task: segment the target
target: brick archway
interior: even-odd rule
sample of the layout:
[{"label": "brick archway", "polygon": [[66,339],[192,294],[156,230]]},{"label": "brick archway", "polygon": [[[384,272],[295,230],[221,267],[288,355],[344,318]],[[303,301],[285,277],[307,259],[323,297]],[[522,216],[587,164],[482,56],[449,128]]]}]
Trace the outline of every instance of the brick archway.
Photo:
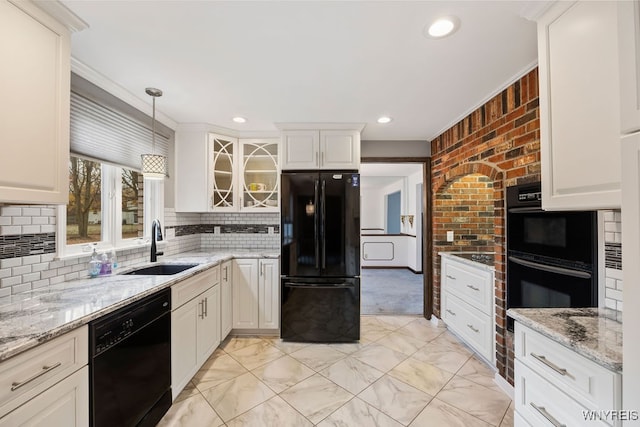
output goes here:
[{"label": "brick archway", "polygon": [[[504,186],[504,172],[496,165],[486,162],[468,162],[455,166],[447,171],[432,185],[433,205],[433,218],[432,233],[434,242],[432,256],[434,314],[440,318],[440,258],[437,252],[446,251],[476,250],[496,253],[495,260],[495,315],[496,363],[501,375],[505,376],[507,364],[506,327],[506,290],[505,279],[506,275],[505,252],[506,248],[505,229]],[[460,233],[454,242],[445,242],[445,231],[452,228]],[[470,222],[465,227],[464,222]]]}]

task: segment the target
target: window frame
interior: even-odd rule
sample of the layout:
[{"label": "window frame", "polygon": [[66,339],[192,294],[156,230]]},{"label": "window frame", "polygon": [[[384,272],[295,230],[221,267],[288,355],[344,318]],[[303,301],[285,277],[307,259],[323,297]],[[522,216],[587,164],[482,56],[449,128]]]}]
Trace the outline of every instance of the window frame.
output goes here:
[{"label": "window frame", "polygon": [[159,219],[162,225],[164,221],[164,181],[162,180],[144,178],[143,191],[143,237],[122,238],[122,174],[124,169],[131,168],[112,165],[99,160],[92,160],[101,164],[101,201],[102,215],[101,240],[97,242],[92,242],[72,244],[67,244],[67,205],[58,205],[56,224],[57,222],[56,245],[58,259],[83,256],[90,254],[95,246],[98,252],[108,252],[112,250],[119,250],[148,247],[150,243],[150,235],[151,223],[153,219]]}]

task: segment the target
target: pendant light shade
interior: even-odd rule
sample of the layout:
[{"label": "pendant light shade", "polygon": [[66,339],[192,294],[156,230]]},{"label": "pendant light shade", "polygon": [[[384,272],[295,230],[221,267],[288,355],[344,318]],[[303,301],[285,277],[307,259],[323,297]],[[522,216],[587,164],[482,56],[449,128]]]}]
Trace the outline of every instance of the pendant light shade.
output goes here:
[{"label": "pendant light shade", "polygon": [[142,165],[142,173],[145,179],[165,179],[167,168],[167,160],[165,156],[160,154],[155,154],[155,138],[156,134],[155,129],[155,102],[156,98],[162,96],[163,92],[159,89],[153,88],[146,88],[145,92],[153,98],[152,136],[152,154],[145,154],[141,155]]}]

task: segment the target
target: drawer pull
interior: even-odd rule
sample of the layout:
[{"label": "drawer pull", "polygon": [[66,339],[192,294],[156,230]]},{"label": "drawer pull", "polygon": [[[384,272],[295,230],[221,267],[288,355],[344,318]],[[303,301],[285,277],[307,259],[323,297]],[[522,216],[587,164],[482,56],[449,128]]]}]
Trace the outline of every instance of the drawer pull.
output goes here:
[{"label": "drawer pull", "polygon": [[561,375],[565,376],[569,373],[566,369],[558,367],[558,366],[551,362],[547,360],[545,356],[541,355],[538,355],[532,352],[531,356],[538,360]]},{"label": "drawer pull", "polygon": [[457,280],[456,277],[452,276],[447,274],[446,277],[449,279],[453,280]]},{"label": "drawer pull", "polygon": [[447,312],[452,315],[455,316],[456,316],[456,313],[449,309],[446,309],[446,313]]},{"label": "drawer pull", "polygon": [[31,382],[45,374],[62,365],[62,362],[58,362],[53,365],[49,366],[43,366],[41,371],[33,375],[27,379],[21,382],[13,382],[11,387],[11,391],[14,391]]},{"label": "drawer pull", "polygon": [[481,289],[470,284],[468,284],[467,287],[475,291],[479,291]]},{"label": "drawer pull", "polygon": [[555,427],[566,427],[566,425],[559,422],[547,411],[545,407],[539,406],[535,404],[532,402],[530,402],[530,405],[544,417]]},{"label": "drawer pull", "polygon": [[474,325],[468,324],[467,323],[467,327],[473,331],[473,332],[478,333],[479,331],[480,330],[474,327],[472,326]]},{"label": "drawer pull", "polygon": [[204,300],[200,300],[198,304],[200,307],[200,313],[199,317],[202,319],[204,319],[205,315],[204,306]]}]

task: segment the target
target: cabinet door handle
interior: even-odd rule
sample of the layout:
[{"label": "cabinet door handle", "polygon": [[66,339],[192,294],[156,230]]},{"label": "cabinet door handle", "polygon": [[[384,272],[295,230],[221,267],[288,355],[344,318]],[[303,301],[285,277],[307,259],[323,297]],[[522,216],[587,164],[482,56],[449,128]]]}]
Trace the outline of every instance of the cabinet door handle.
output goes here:
[{"label": "cabinet door handle", "polygon": [[449,309],[446,309],[446,313],[447,312],[452,315],[455,316],[456,316],[456,313]]},{"label": "cabinet door handle", "polygon": [[564,376],[568,375],[568,371],[565,369],[560,367],[546,359],[547,358],[543,355],[538,355],[532,352],[531,351],[530,355],[558,373],[563,376]]},{"label": "cabinet door handle", "polygon": [[471,324],[467,324],[467,327],[473,331],[473,332],[478,333],[479,331],[480,330],[476,328],[472,325]]},{"label": "cabinet door handle", "polygon": [[208,297],[205,297],[204,304],[204,316],[207,317],[208,317]]},{"label": "cabinet door handle", "polygon": [[315,155],[315,162],[316,166],[319,166],[318,157],[318,152],[316,152]]},{"label": "cabinet door handle", "polygon": [[54,364],[49,366],[46,365],[42,367],[41,371],[34,374],[25,380],[20,382],[13,382],[11,386],[11,391],[14,391],[42,376],[56,368],[62,365],[62,362],[58,362]]},{"label": "cabinet door handle", "polygon": [[325,155],[324,157],[324,152],[322,152],[320,153],[321,157],[321,165],[324,165],[325,160],[324,159]]},{"label": "cabinet door handle", "polygon": [[468,284],[467,287],[475,291],[479,291],[481,289],[470,284]]},{"label": "cabinet door handle", "polygon": [[202,319],[204,319],[204,300],[202,300],[198,303],[200,307],[200,312],[199,317]]},{"label": "cabinet door handle", "polygon": [[447,274],[446,277],[449,279],[453,280],[457,280],[456,277],[452,276]]},{"label": "cabinet door handle", "polygon": [[225,272],[224,279],[226,282],[228,279],[228,266],[225,266],[224,269],[224,274]]},{"label": "cabinet door handle", "polygon": [[532,402],[530,402],[530,405],[545,418],[555,427],[566,427],[566,425],[561,423],[547,411],[545,407],[539,406],[535,404]]}]

